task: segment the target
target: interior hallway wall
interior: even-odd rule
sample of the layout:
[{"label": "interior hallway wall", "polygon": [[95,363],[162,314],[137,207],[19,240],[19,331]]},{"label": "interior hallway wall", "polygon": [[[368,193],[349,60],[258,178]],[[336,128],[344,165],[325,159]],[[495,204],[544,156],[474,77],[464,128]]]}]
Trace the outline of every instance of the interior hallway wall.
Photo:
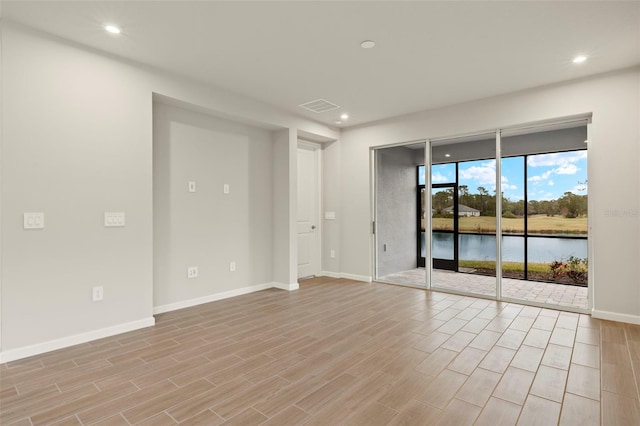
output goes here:
[{"label": "interior hallway wall", "polygon": [[[341,178],[340,145],[338,141],[335,141],[322,144],[322,209],[321,220],[323,221],[322,234],[323,241],[322,248],[322,275],[329,275],[338,276],[341,270],[340,261],[342,254],[340,242],[340,230],[343,219],[340,214],[341,210],[340,195]],[[326,219],[324,212],[331,212],[335,214],[335,219]],[[331,257],[332,251],[336,257]]]}]

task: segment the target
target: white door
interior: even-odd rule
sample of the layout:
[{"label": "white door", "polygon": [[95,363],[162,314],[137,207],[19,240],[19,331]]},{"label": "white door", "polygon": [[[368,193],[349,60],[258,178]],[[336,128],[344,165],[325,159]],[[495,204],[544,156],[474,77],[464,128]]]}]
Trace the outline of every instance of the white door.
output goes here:
[{"label": "white door", "polygon": [[320,196],[319,187],[319,159],[320,151],[318,146],[301,142],[298,146],[297,157],[297,222],[298,256],[298,278],[320,275],[320,243],[319,220]]}]

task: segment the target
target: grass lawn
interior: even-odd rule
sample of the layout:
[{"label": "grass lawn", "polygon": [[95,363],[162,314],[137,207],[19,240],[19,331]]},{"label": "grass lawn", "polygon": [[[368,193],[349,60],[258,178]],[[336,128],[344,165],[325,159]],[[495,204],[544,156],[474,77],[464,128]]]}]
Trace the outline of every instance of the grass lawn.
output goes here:
[{"label": "grass lawn", "polygon": [[[461,267],[477,269],[491,269],[495,270],[495,261],[485,261],[463,260],[459,260],[459,266]],[[524,271],[524,264],[521,262],[502,262],[502,267],[503,271],[516,272],[520,272]],[[528,263],[528,271],[536,273],[546,273],[550,272],[549,263]]]},{"label": "grass lawn", "polygon": [[[528,217],[528,232],[542,234],[587,234],[587,217],[571,218],[567,218],[559,216],[534,215]],[[496,231],[495,217],[485,216],[477,217],[459,217],[459,228],[460,232],[487,232],[491,233]],[[502,225],[503,233],[524,233],[524,218],[502,218]],[[453,230],[453,218],[433,218],[433,230]]]}]

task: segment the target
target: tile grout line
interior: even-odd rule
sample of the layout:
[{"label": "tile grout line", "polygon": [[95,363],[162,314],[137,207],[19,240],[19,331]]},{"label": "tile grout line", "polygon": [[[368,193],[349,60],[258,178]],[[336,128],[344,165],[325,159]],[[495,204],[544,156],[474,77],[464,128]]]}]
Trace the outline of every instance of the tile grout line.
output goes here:
[{"label": "tile grout line", "polygon": [[635,385],[636,389],[636,395],[638,399],[639,403],[640,401],[640,385],[638,382],[637,378],[638,376],[635,371],[633,359],[631,353],[631,349],[630,347],[628,335],[626,327],[623,327],[625,338],[626,347],[627,351],[626,351],[629,358],[630,366],[631,366],[631,370]]}]

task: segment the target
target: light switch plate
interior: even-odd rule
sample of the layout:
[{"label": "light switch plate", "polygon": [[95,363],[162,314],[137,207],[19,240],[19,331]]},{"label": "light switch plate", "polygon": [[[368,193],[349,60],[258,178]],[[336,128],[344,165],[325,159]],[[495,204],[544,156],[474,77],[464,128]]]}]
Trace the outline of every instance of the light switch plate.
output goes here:
[{"label": "light switch plate", "polygon": [[44,212],[27,212],[29,213],[24,213],[23,217],[24,225],[23,223],[24,229],[44,229]]},{"label": "light switch plate", "polygon": [[189,181],[188,184],[188,191],[191,193],[195,193],[196,191],[196,182],[194,181]]},{"label": "light switch plate", "polygon": [[325,219],[328,220],[335,220],[336,218],[336,213],[332,211],[329,211],[325,212]]},{"label": "light switch plate", "polygon": [[125,212],[104,212],[104,227],[125,227]]},{"label": "light switch plate", "polygon": [[229,184],[224,184],[223,187],[223,193],[225,194],[229,194],[230,192],[230,188]]}]

